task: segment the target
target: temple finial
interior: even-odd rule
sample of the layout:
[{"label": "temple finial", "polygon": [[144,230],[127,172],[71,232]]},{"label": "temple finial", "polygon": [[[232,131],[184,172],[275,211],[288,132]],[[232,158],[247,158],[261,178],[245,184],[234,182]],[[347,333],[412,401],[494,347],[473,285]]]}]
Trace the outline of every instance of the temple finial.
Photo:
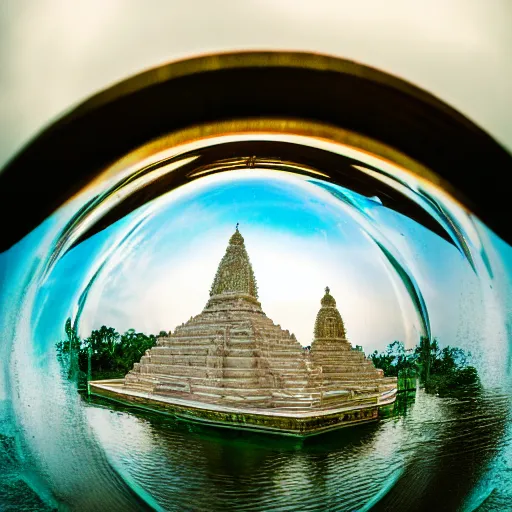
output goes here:
[{"label": "temple finial", "polygon": [[330,288],[327,286],[325,289],[326,294],[329,294],[330,292]]}]

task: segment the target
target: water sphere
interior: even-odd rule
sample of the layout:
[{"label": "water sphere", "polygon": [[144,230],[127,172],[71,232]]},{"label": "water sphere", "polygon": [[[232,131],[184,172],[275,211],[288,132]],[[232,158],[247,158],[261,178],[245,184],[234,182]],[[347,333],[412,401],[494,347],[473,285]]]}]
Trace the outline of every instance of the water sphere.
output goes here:
[{"label": "water sphere", "polygon": [[[144,73],[93,97],[44,132],[12,160],[0,176],[5,231],[0,254],[2,344],[0,348],[0,465],[8,483],[0,495],[11,508],[24,502],[38,510],[141,510],[505,510],[512,499],[510,405],[510,322],[512,262],[511,230],[502,214],[505,191],[492,179],[512,166],[512,158],[476,126],[428,94],[385,74],[342,60],[307,54],[248,53],[191,59]],[[27,219],[8,210],[5,198],[24,182]],[[187,400],[203,403],[204,415],[186,417]],[[98,380],[130,394],[131,401],[114,392],[101,392]],[[263,407],[272,419],[264,424],[249,419]],[[182,409],[155,407],[155,400],[177,402]],[[469,174],[477,168],[481,183]]]}]

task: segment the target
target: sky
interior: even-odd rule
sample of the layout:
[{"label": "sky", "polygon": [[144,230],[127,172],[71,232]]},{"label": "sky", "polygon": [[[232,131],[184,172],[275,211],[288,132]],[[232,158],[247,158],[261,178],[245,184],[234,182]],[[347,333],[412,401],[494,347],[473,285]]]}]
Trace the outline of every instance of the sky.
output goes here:
[{"label": "sky", "polygon": [[[73,249],[61,260],[45,285],[46,299],[41,325],[54,330],[57,308],[73,303],[91,280],[96,265],[114,245],[117,249],[107,255],[105,265],[90,288],[80,320],[80,334],[84,336],[104,324],[123,332],[130,328],[149,333],[172,330],[204,309],[217,267],[238,221],[255,274],[263,310],[277,324],[293,332],[302,345],[311,345],[315,320],[325,288],[329,286],[344,320],[349,338],[353,345],[362,345],[366,351],[380,350],[397,338],[412,347],[417,343],[421,328],[405,288],[376,245],[343,204],[314,181],[283,173],[263,171],[236,171],[204,178],[165,195]],[[404,258],[427,301],[435,334],[447,340],[456,336],[458,309],[463,282],[471,283],[472,274],[455,247],[412,221],[381,206],[379,202],[360,197],[363,207],[370,210],[393,245]],[[142,218],[142,225],[127,237],[123,234]]]},{"label": "sky", "polygon": [[512,109],[512,58],[510,60],[512,4],[509,0],[415,0],[360,0],[243,0],[153,0],[150,5],[144,0],[89,0],[85,2],[70,2],[66,0],[3,0],[0,5],[0,166],[44,126],[89,96],[133,74],[169,61],[209,52],[243,49],[284,49],[312,51],[340,56],[366,64],[403,78],[431,92],[470,117],[504,144],[512,149],[512,125],[509,120]]}]

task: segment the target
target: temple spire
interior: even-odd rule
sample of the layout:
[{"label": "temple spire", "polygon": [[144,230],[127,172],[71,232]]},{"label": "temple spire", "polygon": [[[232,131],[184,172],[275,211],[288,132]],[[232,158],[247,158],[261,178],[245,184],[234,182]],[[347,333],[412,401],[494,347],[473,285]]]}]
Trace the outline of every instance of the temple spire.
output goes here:
[{"label": "temple spire", "polygon": [[220,263],[210,291],[210,296],[219,295],[248,295],[257,298],[257,286],[252,267],[245,246],[244,239],[239,230],[239,223],[237,223],[235,231],[231,237],[225,254]]},{"label": "temple spire", "polygon": [[321,300],[321,307],[317,315],[314,332],[315,339],[345,339],[346,336],[344,324],[340,314],[336,306],[336,302],[334,298],[330,293],[330,289],[327,285],[325,289],[325,294]]}]

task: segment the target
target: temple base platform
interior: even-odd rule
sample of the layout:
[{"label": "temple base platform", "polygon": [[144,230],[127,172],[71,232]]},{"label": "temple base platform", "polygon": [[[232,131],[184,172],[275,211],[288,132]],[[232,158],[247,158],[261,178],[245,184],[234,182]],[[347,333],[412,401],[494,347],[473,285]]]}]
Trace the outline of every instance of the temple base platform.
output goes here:
[{"label": "temple base platform", "polygon": [[396,398],[396,390],[391,390],[376,397],[372,403],[365,402],[357,405],[327,409],[311,408],[307,410],[293,411],[276,408],[258,408],[240,407],[182,399],[177,397],[159,395],[138,390],[127,389],[124,384],[124,379],[93,381],[89,383],[90,394],[139,408],[172,415],[181,419],[222,427],[292,436],[305,437],[319,434],[341,428],[379,420],[379,410],[393,404]]}]

